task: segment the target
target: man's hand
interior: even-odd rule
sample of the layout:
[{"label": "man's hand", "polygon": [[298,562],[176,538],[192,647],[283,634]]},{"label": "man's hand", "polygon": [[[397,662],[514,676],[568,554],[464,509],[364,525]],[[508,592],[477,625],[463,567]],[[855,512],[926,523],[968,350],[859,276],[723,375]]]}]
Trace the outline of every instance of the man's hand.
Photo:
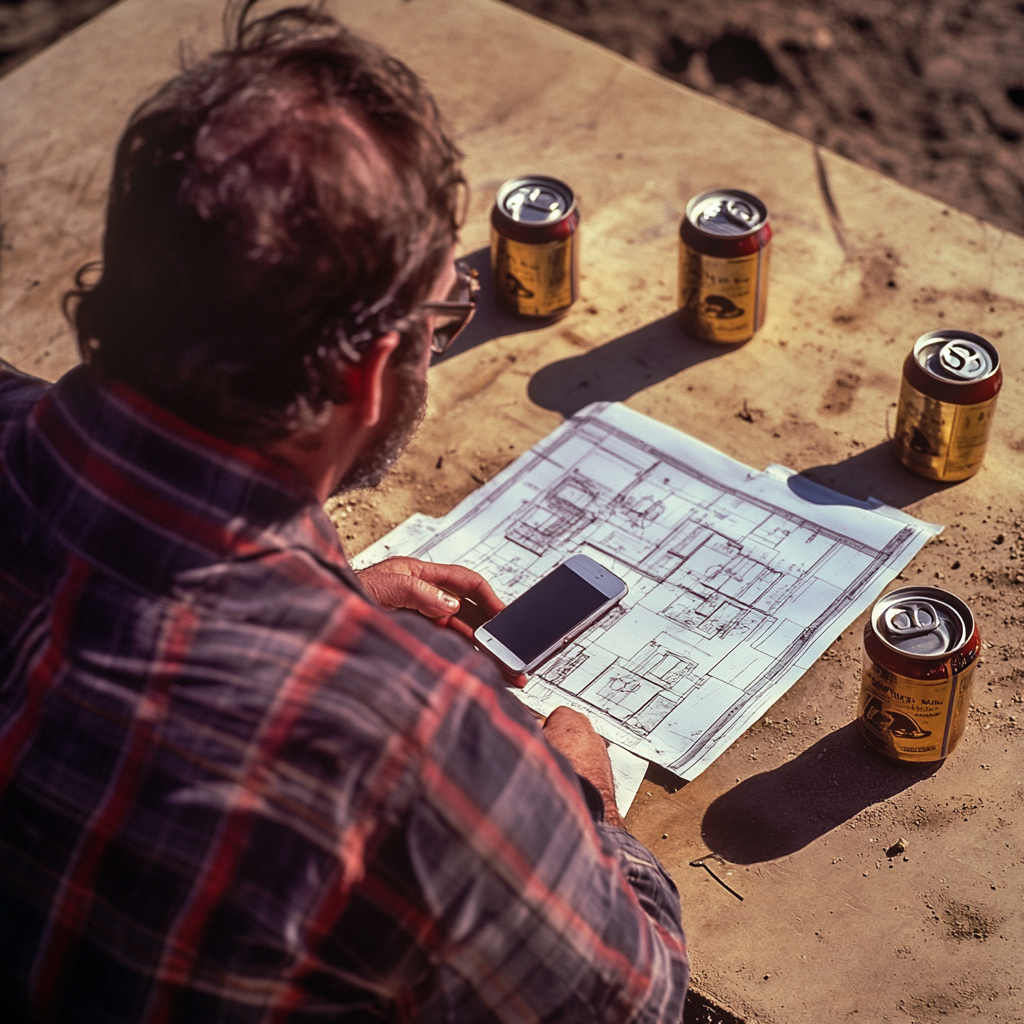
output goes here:
[{"label": "man's hand", "polygon": [[614,785],[610,761],[605,742],[596,732],[586,716],[567,707],[562,706],[555,709],[548,717],[543,727],[544,734],[551,746],[565,756],[574,770],[589,781],[600,793],[604,801],[606,822],[620,828],[625,828],[615,802]]},{"label": "man's hand", "polygon": [[[410,609],[421,613],[441,626],[451,628],[472,640],[473,627],[457,616],[463,599],[471,601],[481,622],[489,620],[503,608],[504,604],[481,575],[463,566],[434,563],[396,555],[357,573],[363,586],[379,605],[386,610]],[[525,686],[526,676],[507,677],[510,684],[520,687]]]}]

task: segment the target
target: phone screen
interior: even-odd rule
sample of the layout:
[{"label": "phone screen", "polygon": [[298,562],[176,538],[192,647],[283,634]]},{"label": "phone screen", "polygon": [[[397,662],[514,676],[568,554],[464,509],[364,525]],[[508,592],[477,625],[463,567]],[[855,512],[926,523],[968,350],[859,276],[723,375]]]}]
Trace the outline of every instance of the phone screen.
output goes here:
[{"label": "phone screen", "polygon": [[538,583],[512,602],[487,624],[486,630],[527,664],[539,655],[609,600],[606,596],[571,569],[563,564],[541,579]]}]

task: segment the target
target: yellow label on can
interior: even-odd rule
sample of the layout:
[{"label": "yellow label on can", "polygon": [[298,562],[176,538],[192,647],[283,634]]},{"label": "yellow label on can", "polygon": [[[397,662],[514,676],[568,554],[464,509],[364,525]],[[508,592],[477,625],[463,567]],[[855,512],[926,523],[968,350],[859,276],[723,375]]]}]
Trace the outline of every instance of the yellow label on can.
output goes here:
[{"label": "yellow label on can", "polygon": [[899,761],[926,762],[939,760],[951,753],[964,732],[969,705],[971,684],[976,662],[970,664],[958,674],[949,669],[948,677],[937,680],[921,680],[893,673],[876,663],[865,652],[858,712],[860,731],[865,740],[881,753]]},{"label": "yellow label on can", "polygon": [[738,343],[748,340],[765,323],[770,243],[756,253],[732,259],[717,258],[703,255],[681,242],[679,253],[679,306],[684,326],[693,334],[705,340],[723,343]]},{"label": "yellow label on can", "polygon": [[508,239],[492,227],[491,236],[491,260],[494,271],[498,301],[506,309],[521,316],[550,317],[564,313],[575,301],[577,289],[576,248],[577,234],[555,241],[538,244],[529,244]]},{"label": "yellow label on can", "polygon": [[934,480],[949,481],[963,480],[977,472],[984,456],[996,402],[996,396],[975,405],[961,405],[939,401],[918,391],[904,377],[901,388],[894,437],[897,455],[906,467]]}]

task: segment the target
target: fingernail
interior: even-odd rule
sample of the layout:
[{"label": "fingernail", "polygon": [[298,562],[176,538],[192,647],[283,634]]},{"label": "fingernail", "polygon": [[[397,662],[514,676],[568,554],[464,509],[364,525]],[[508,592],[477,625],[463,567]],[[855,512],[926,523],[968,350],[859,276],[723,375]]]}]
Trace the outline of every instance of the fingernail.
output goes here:
[{"label": "fingernail", "polygon": [[442,605],[454,612],[458,610],[460,606],[459,600],[453,596],[439,589],[439,599]]}]

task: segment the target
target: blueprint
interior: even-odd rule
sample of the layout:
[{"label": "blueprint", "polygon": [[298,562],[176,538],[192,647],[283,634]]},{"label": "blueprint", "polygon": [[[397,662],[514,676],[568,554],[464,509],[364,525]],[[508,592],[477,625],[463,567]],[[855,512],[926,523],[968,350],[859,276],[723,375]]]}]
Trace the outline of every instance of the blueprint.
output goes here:
[{"label": "blueprint", "polygon": [[699,774],[782,695],[903,568],[916,552],[941,529],[874,501],[858,502],[830,491],[777,465],[757,472],[678,431],[617,404],[595,403],[575,415],[439,520],[416,514],[355,559],[358,568],[395,554],[469,566],[485,576],[503,600],[511,601],[571,553],[584,552],[626,580],[630,591],[620,605],[535,672],[522,695],[526,703],[543,715],[564,704],[586,713],[604,738],[689,780]]}]

